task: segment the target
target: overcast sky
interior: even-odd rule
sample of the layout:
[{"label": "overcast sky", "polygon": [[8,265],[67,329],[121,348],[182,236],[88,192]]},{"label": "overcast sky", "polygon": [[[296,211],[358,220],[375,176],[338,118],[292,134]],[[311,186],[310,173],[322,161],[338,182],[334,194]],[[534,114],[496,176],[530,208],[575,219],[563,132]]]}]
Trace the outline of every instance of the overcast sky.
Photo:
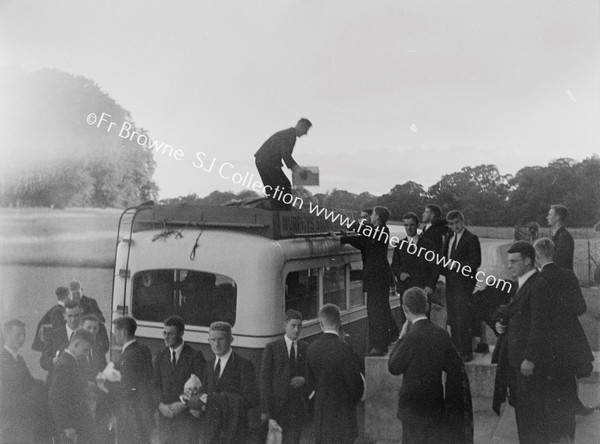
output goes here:
[{"label": "overcast sky", "polygon": [[294,153],[300,165],[320,167],[322,187],[310,189],[315,192],[340,188],[355,192],[386,193],[396,184],[412,180],[429,187],[444,174],[484,163],[496,164],[502,173],[512,173],[527,165],[545,165],[554,158],[571,157],[580,160],[599,152],[600,132],[600,9],[598,0],[544,0],[484,2],[480,0],[396,0],[210,1],[198,0],[179,2],[136,0],[117,2],[1,0],[0,4],[1,62],[31,71],[47,67],[90,78],[133,115],[133,120],[153,137],[185,152],[181,162],[158,153],[155,177],[162,198],[193,193],[203,196],[216,189],[240,191],[232,182],[193,167],[196,152],[203,151],[208,159],[217,158],[216,166],[228,161],[240,172],[255,172],[253,154],[273,132],[292,126],[299,117],[307,117],[315,124],[307,136],[298,140]]}]

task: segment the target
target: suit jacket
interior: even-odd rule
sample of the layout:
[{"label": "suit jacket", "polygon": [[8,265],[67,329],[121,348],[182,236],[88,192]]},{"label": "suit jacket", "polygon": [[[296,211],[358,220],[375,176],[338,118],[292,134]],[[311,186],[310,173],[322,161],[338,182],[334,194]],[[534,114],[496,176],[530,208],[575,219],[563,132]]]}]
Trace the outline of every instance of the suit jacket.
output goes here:
[{"label": "suit jacket", "polygon": [[48,329],[60,327],[66,323],[64,316],[65,309],[63,305],[57,304],[51,308],[47,311],[39,322],[36,329],[36,334],[33,341],[32,348],[35,351],[43,352],[43,342],[41,338],[41,332],[42,328]]},{"label": "suit jacket", "polygon": [[46,342],[43,343],[43,350],[40,359],[40,364],[43,369],[49,372],[47,376],[46,383],[49,385],[54,367],[53,359],[68,346],[69,339],[67,333],[66,324],[49,331],[46,338]]},{"label": "suit jacket", "polygon": [[[291,376],[289,356],[285,339],[282,338],[267,344],[263,353],[260,380],[260,390],[261,412],[266,413],[272,418],[276,418],[284,412],[290,401],[302,404],[295,406],[297,412],[306,413],[307,409],[308,396],[311,392],[307,384],[295,390],[290,385]],[[306,377],[306,354],[308,346],[305,341],[298,341],[296,353],[296,376]]]},{"label": "suit jacket", "polygon": [[[478,269],[481,264],[481,249],[478,237],[465,228],[461,236],[453,256],[450,258],[458,262],[461,266],[460,270],[451,271],[446,268],[441,269],[441,273],[448,277],[452,272],[463,289],[470,292],[474,289],[476,283],[475,276]],[[447,258],[450,247],[451,249],[450,241],[452,238],[452,234],[449,234],[444,241],[444,245],[441,253]],[[467,264],[470,268],[470,272],[465,277],[462,272]]]},{"label": "suit jacket", "polygon": [[579,285],[578,279],[572,271],[560,268],[554,263],[544,265],[540,274],[546,281],[551,289],[550,312],[551,326],[550,331],[551,353],[549,365],[553,374],[562,375],[572,373],[579,374],[578,369],[589,368],[594,359],[582,326],[578,317],[585,313],[587,306]]},{"label": "suit jacket", "polygon": [[[435,290],[439,274],[435,263],[425,259],[424,254],[417,255],[420,248],[435,252],[435,247],[430,241],[424,238],[420,237],[416,243],[417,251],[414,255],[408,252],[407,243],[401,242],[395,247],[393,257],[391,268],[397,280],[397,285],[401,293],[408,288],[415,286],[422,288],[429,287]],[[407,273],[411,276],[403,281],[400,278],[401,273]]]},{"label": "suit jacket", "polygon": [[93,314],[97,316],[99,320],[99,330],[97,334],[97,339],[100,343],[105,354],[109,351],[109,342],[108,333],[105,325],[106,321],[100,309],[96,300],[92,298],[82,295],[79,302],[82,310],[82,315],[89,314]]},{"label": "suit jacket", "polygon": [[574,239],[564,226],[557,230],[552,239],[555,245],[555,251],[553,260],[558,267],[573,271],[574,243]]},{"label": "suit jacket", "polygon": [[431,242],[433,246],[435,252],[441,254],[444,241],[447,235],[451,234],[451,230],[448,226],[446,219],[434,219],[428,229],[423,231],[420,236],[425,239]]},{"label": "suit jacket", "polygon": [[[184,384],[193,373],[201,379],[205,373],[205,360],[202,353],[192,348],[189,344],[185,343],[181,352],[178,360],[173,370],[171,363],[170,349],[167,347],[157,354],[154,365],[153,383],[155,388],[157,398],[159,402],[170,404],[179,400],[180,395],[184,394]],[[176,417],[181,419],[186,418],[192,420],[193,416],[187,410]]]},{"label": "suit jacket", "polygon": [[[235,430],[229,432],[230,442],[239,443],[245,442],[248,428],[248,411],[260,404],[260,396],[253,364],[233,351],[222,373],[219,379],[214,373],[215,361],[214,357],[207,363],[205,372],[206,390],[208,397],[206,408],[208,417],[214,418],[220,416],[217,412],[223,413],[222,409],[226,406],[235,413],[235,417],[229,419],[236,422]],[[211,430],[213,436],[220,436],[224,431],[220,429],[225,426],[224,422]],[[230,409],[231,405],[235,408]]]},{"label": "suit jacket", "polygon": [[91,352],[86,359],[84,363],[88,377],[88,381],[89,380],[95,383],[95,376],[106,368],[107,364],[107,360],[100,343],[96,342],[92,343]]},{"label": "suit jacket", "polygon": [[389,228],[385,225],[379,226],[377,233],[374,226],[363,224],[358,235],[350,236],[342,236],[340,240],[342,244],[349,244],[360,250],[363,255],[363,287],[366,292],[373,291],[393,285],[393,278],[388,258]]},{"label": "suit jacket", "polygon": [[92,435],[93,420],[88,400],[88,389],[85,371],[83,367],[72,355],[65,351],[61,353],[54,368],[49,393],[49,401],[56,429],[61,432],[70,428],[76,429],[80,442],[89,442]]},{"label": "suit jacket", "polygon": [[314,426],[316,443],[328,444],[347,443],[351,442],[358,434],[356,407],[362,396],[364,389],[364,385],[360,371],[360,361],[353,351],[351,346],[340,339],[337,335],[330,333],[325,333],[309,345],[307,352],[307,373],[309,382],[316,392],[314,419]]},{"label": "suit jacket", "polygon": [[137,342],[133,342],[125,349],[114,368],[121,373],[121,382],[106,383],[116,413],[118,424],[119,442],[132,443],[141,442],[149,442],[150,433],[154,426],[154,417],[155,405],[152,389],[152,380],[153,372],[151,350],[146,346]]},{"label": "suit jacket", "polygon": [[3,346],[0,350],[0,442],[34,442],[33,431],[33,421],[40,413],[40,406],[46,406],[47,393],[41,381],[34,380],[22,356],[18,355],[17,361]]},{"label": "suit jacket", "polygon": [[551,313],[550,309],[551,293],[550,288],[537,270],[517,291],[513,299],[508,306],[508,327],[507,332],[508,360],[510,367],[520,368],[522,361],[526,359],[534,363],[536,373],[547,371],[547,363],[550,351],[550,329]]}]

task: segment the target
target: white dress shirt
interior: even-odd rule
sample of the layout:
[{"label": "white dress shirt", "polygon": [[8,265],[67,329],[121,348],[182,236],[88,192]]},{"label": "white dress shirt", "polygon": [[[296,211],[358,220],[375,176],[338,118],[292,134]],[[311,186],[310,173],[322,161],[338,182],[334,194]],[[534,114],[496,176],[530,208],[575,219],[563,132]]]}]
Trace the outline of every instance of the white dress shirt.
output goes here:
[{"label": "white dress shirt", "polygon": [[526,282],[533,274],[537,272],[537,270],[538,269],[534,268],[533,269],[519,277],[518,280],[518,289],[521,289],[522,287]]},{"label": "white dress shirt", "polygon": [[228,352],[224,355],[220,357],[216,356],[215,362],[214,364],[213,371],[216,367],[218,362],[220,361],[220,371],[219,378],[221,377],[226,366],[232,354],[233,350],[230,348]]},{"label": "white dress shirt", "polygon": [[172,359],[173,350],[174,352],[175,350],[176,362],[178,362],[179,361],[180,355],[185,342],[183,340],[182,342],[178,347],[174,349],[170,347],[169,346],[170,352],[170,359]]}]

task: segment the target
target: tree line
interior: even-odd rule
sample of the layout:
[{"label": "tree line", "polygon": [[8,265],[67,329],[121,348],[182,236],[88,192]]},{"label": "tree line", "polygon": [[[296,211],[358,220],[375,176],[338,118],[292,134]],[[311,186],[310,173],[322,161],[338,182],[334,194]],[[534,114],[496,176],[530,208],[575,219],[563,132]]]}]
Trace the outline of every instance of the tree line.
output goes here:
[{"label": "tree line", "polygon": [[[464,167],[460,171],[444,175],[439,181],[427,189],[413,181],[395,185],[389,192],[379,196],[366,192],[358,194],[338,189],[314,195],[320,206],[339,211],[351,211],[358,212],[362,209],[380,205],[389,207],[393,220],[400,221],[405,213],[412,211],[421,212],[427,203],[434,203],[440,206],[444,213],[456,209],[463,212],[469,224],[483,226],[521,226],[533,221],[545,227],[548,208],[553,204],[564,204],[570,211],[569,225],[575,227],[591,227],[600,220],[600,158],[595,155],[580,162],[566,158],[553,161],[546,166],[524,167],[513,176],[501,174],[495,165],[481,165],[473,167]],[[221,205],[229,202],[257,198],[257,193],[246,190],[239,193],[214,191],[203,199],[195,194],[160,201],[164,203],[192,203],[204,205]]]}]

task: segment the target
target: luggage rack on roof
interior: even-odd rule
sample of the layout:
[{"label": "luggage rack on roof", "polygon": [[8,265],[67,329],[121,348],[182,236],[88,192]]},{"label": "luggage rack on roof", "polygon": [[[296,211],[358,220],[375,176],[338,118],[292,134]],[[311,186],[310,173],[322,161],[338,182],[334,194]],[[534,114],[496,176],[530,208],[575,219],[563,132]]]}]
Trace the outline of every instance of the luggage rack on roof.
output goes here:
[{"label": "luggage rack on roof", "polygon": [[205,206],[185,204],[171,205],[162,205],[144,204],[136,209],[135,216],[132,221],[132,233],[143,231],[161,229],[168,227],[184,227],[216,228],[262,236],[273,239],[321,236],[327,235],[331,231],[338,231],[341,225],[301,210],[277,211],[235,206]]}]

